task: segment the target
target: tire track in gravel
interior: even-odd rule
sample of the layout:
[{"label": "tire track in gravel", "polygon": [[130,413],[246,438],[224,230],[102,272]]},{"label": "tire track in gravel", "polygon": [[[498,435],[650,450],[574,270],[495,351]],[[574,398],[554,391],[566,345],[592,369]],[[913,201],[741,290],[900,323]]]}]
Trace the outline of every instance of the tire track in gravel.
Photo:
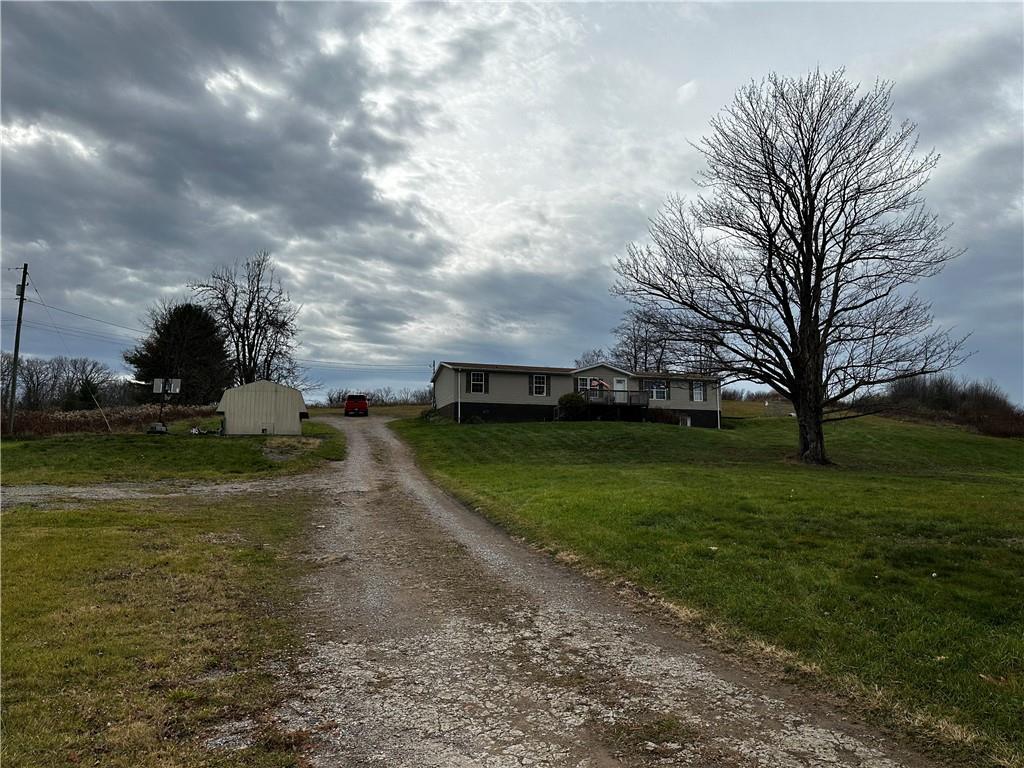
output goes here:
[{"label": "tire track in gravel", "polygon": [[302,608],[309,644],[292,683],[298,693],[272,716],[278,728],[309,733],[306,757],[313,766],[654,766],[852,766],[890,768],[932,764],[865,727],[851,724],[806,693],[765,683],[713,651],[674,632],[670,624],[631,605],[609,589],[520,544],[440,491],[415,467],[408,449],[388,430],[383,419],[330,420],[346,432],[349,456],[320,482],[325,498],[312,530],[309,557],[319,564],[306,582],[308,596]]}]

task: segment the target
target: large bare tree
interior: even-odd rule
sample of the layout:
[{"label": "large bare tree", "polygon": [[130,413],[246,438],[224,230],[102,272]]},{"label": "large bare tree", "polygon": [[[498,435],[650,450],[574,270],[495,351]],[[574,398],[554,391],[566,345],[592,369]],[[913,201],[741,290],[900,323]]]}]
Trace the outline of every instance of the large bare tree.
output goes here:
[{"label": "large bare tree", "polygon": [[269,251],[261,250],[242,264],[237,263],[216,269],[207,281],[188,283],[197,299],[216,319],[227,337],[235,380],[239,384],[267,380],[299,386],[306,382],[303,373],[293,357],[297,344],[297,317],[301,307],[292,303],[275,272]]},{"label": "large bare tree", "polygon": [[960,252],[945,246],[947,227],[928,211],[920,194],[939,158],[935,152],[918,153],[914,123],[892,121],[891,84],[880,82],[864,93],[840,71],[790,78],[773,75],[740,89],[731,105],[711,121],[711,132],[696,145],[708,164],[698,180],[705,192],[691,203],[674,196],[650,223],[650,244],[633,244],[617,263],[618,291],[662,319],[668,334],[684,342],[702,343],[712,351],[712,365],[724,375],[764,383],[791,399],[798,418],[800,458],[809,463],[828,463],[822,423],[846,417],[841,406],[851,398],[890,382],[947,369],[964,360],[964,340],[934,327],[930,305],[912,292],[913,283],[937,273]]}]

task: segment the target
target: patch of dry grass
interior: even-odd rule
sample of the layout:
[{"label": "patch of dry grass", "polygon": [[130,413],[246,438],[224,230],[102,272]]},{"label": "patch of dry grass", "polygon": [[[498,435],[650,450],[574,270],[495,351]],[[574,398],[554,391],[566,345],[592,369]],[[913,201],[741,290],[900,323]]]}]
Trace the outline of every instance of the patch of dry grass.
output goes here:
[{"label": "patch of dry grass", "polygon": [[211,753],[202,740],[216,725],[249,717],[257,722],[282,694],[273,668],[286,664],[295,644],[293,579],[303,566],[288,553],[314,497],[292,496],[287,499],[248,496],[214,501],[186,498],[109,503],[67,510],[14,509],[5,512],[2,535],[3,766],[77,765],[186,767],[204,765],[269,767],[296,765],[298,746],[291,739],[271,738],[273,729],[263,725],[253,746],[237,752]]}]

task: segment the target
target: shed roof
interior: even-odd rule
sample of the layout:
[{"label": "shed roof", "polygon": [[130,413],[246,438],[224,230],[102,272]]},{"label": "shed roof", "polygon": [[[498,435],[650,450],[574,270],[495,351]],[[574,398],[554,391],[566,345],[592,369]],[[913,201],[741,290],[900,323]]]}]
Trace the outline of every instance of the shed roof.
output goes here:
[{"label": "shed roof", "polygon": [[299,389],[268,380],[260,380],[258,381],[236,386],[225,390],[218,405],[217,413],[223,413],[225,406],[237,398],[249,394],[272,392],[280,392],[285,393],[297,399],[300,412],[307,412],[302,393]]}]

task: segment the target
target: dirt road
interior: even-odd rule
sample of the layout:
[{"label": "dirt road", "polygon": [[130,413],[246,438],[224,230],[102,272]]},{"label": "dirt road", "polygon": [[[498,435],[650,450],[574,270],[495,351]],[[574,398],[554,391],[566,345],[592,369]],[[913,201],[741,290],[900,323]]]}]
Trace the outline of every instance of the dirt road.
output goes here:
[{"label": "dirt road", "polygon": [[706,647],[685,638],[614,593],[518,543],[437,490],[414,465],[408,451],[377,418],[335,421],[348,436],[349,456],[324,483],[327,500],[315,528],[314,554],[320,565],[308,582],[309,655],[300,665],[300,693],[274,716],[282,728],[309,731],[309,761],[316,766],[595,766],[654,765],[711,766],[922,766],[927,764],[865,728],[849,724],[803,693],[764,685]]}]

